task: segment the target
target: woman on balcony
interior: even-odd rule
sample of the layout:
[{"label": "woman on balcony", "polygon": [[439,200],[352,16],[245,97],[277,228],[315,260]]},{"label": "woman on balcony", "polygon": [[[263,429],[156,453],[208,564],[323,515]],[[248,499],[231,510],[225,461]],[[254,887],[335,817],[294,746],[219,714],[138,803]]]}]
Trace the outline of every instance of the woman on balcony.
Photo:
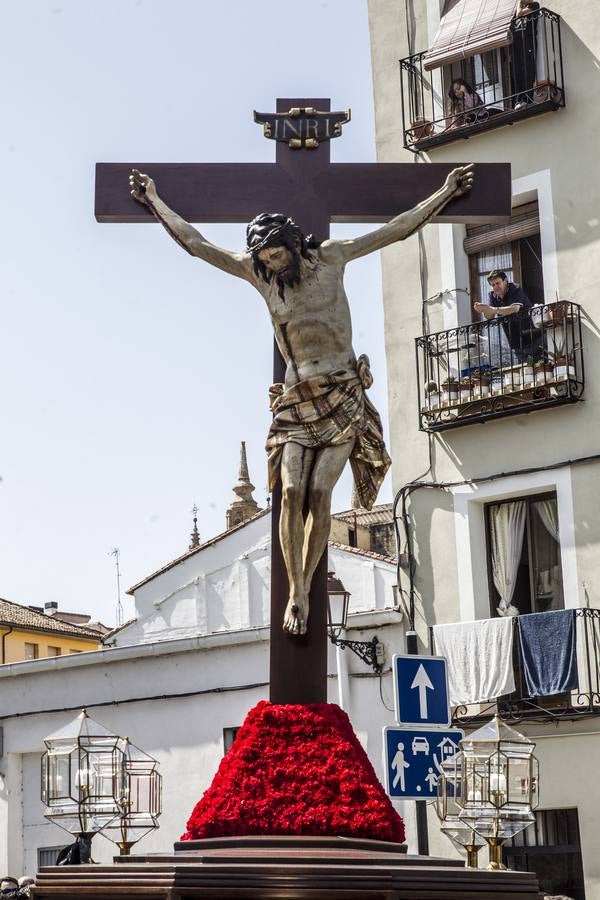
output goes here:
[{"label": "woman on balcony", "polygon": [[483,101],[479,95],[467,81],[461,78],[455,78],[452,82],[448,94],[449,99],[448,112],[448,128],[452,129],[475,123],[477,119],[477,108],[483,107]]}]

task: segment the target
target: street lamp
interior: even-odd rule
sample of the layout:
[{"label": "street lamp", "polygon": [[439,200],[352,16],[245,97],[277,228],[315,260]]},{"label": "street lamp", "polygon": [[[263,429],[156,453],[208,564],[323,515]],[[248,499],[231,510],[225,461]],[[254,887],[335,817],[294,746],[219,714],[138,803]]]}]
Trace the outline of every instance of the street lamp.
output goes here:
[{"label": "street lamp", "polygon": [[346,589],[341,581],[333,572],[329,572],[327,581],[328,601],[328,631],[331,642],[337,647],[343,649],[348,648],[358,656],[377,673],[381,673],[384,662],[384,646],[375,635],[370,641],[348,640],[340,637],[347,624],[350,594]]},{"label": "street lamp", "polygon": [[460,741],[462,752],[462,781],[461,796],[457,801],[460,807],[459,819],[487,841],[489,848],[489,869],[503,869],[502,856],[502,846],[504,842],[529,826],[534,820],[532,809],[537,803],[538,762],[533,753],[536,744],[501,721],[497,716],[474,733]]},{"label": "street lamp", "polygon": [[46,748],[41,761],[41,798],[46,807],[44,816],[77,838],[81,862],[88,863],[90,859],[92,837],[120,815],[119,801],[121,794],[125,759],[123,739],[90,718],[84,708],[78,717],[58,731],[43,740]]},{"label": "street lamp", "polygon": [[131,847],[149,832],[159,827],[157,821],[162,811],[162,780],[158,770],[159,763],[151,756],[132,744],[127,737],[123,739],[125,761],[120,788],[120,815],[107,824],[101,831],[102,835],[119,846],[121,856],[126,856],[130,854]]},{"label": "street lamp", "polygon": [[461,811],[460,800],[462,796],[463,764],[462,752],[459,752],[452,757],[444,761],[441,765],[441,773],[439,777],[437,787],[436,812],[441,822],[440,828],[456,846],[465,850],[467,855],[466,868],[478,868],[478,853],[486,841],[474,831],[472,827],[461,821],[460,816]]}]

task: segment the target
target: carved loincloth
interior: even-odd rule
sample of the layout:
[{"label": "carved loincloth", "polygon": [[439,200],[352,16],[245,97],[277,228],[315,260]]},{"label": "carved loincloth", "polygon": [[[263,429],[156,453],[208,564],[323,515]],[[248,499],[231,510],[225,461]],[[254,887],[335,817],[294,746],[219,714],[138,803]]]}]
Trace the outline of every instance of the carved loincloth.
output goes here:
[{"label": "carved loincloth", "polygon": [[356,370],[346,369],[308,379],[286,389],[282,384],[273,384],[270,391],[273,420],[266,443],[269,473],[269,490],[273,489],[279,477],[283,447],[286,443],[293,442],[305,447],[318,450],[328,446],[337,446],[350,441],[354,442],[350,458],[356,490],[362,507],[370,509],[375,501],[381,484],[391,463],[384,441],[380,416],[364,391],[373,383],[368,358],[364,355],[358,358]]}]

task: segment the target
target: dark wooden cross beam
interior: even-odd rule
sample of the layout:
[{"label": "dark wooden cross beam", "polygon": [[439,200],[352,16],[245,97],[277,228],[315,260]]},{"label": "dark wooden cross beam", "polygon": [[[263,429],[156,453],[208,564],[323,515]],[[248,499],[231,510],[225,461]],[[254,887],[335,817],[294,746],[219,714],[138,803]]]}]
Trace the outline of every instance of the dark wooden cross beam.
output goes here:
[{"label": "dark wooden cross beam", "polygon": [[[383,222],[411,208],[437,190],[455,164],[375,163],[330,163],[330,142],[324,141],[315,149],[290,149],[286,143],[276,143],[276,163],[249,163],[173,164],[142,162],[97,164],[95,216],[99,222],[155,222],[154,216],[129,195],[128,177],[133,167],[152,176],[165,203],[190,222],[247,222],[260,212],[283,212],[292,217],[306,234],[311,233],[321,241],[329,236],[330,222]],[[278,537],[281,497],[279,488],[273,495],[271,585],[270,697],[273,703],[318,703],[327,701],[327,552],[320,561],[311,590],[308,630],[306,636],[291,636],[282,631],[281,622],[288,595],[287,575]],[[478,223],[505,221],[511,212],[510,168],[509,164],[476,164],[475,183],[471,193],[452,201],[435,221]],[[277,113],[284,113],[295,107],[330,111],[329,99],[277,99]],[[275,345],[274,381],[283,381],[283,361]]]}]

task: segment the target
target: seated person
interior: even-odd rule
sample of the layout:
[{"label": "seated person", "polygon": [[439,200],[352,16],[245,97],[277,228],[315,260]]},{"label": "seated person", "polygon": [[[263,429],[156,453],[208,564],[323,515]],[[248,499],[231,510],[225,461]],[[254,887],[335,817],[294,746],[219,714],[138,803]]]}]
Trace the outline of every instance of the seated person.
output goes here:
[{"label": "seated person", "polygon": [[449,128],[455,128],[474,123],[477,118],[477,112],[471,112],[479,107],[483,107],[483,101],[479,95],[468,82],[461,78],[457,78],[452,81],[448,94],[449,99],[448,112]]},{"label": "seated person", "polygon": [[540,354],[541,338],[532,325],[530,313],[532,305],[528,297],[520,286],[509,281],[506,273],[501,270],[492,270],[487,277],[491,290],[488,296],[488,303],[474,303],[474,309],[487,320],[499,319],[505,332],[510,347],[519,362],[523,362],[531,355],[534,359]]}]

